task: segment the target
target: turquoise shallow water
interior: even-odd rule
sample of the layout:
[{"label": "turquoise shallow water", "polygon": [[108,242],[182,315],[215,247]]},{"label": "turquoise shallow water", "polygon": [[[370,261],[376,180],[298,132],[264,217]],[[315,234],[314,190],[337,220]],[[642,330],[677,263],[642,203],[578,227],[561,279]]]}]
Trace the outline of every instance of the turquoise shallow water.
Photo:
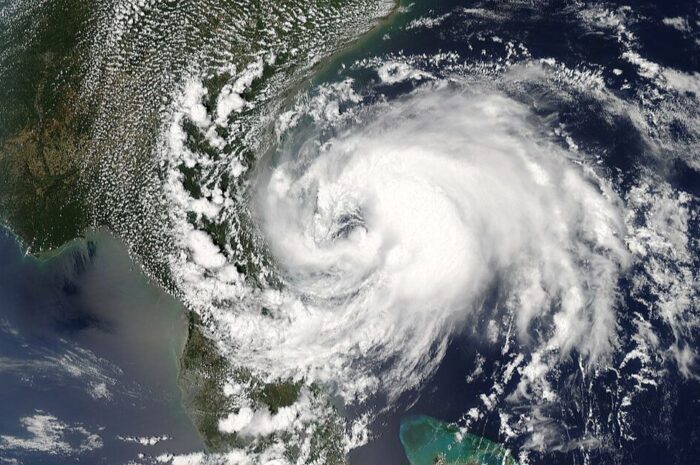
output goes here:
[{"label": "turquoise shallow water", "polygon": [[[74,463],[78,459],[87,463],[124,463],[137,458],[139,453],[152,456],[165,452],[202,450],[202,442],[181,404],[181,394],[177,386],[178,360],[186,338],[185,309],[174,299],[147,280],[129,257],[123,243],[104,231],[91,232],[86,239],[73,241],[50,255],[37,258],[25,255],[14,237],[3,228],[0,232],[0,435],[33,441],[32,434],[21,423],[21,419],[38,415],[49,415],[71,428],[81,428],[100,437],[101,448],[59,456],[21,448],[0,450],[0,456],[34,464]],[[145,446],[124,437],[168,437],[154,445]],[[79,448],[84,438],[81,432],[67,441],[71,447]]]},{"label": "turquoise shallow water", "polygon": [[433,465],[438,463],[444,465],[517,465],[509,452],[498,444],[484,438],[468,433],[460,433],[459,429],[451,424],[445,423],[428,416],[419,415],[407,417],[401,422],[400,435],[403,446],[411,465]]}]

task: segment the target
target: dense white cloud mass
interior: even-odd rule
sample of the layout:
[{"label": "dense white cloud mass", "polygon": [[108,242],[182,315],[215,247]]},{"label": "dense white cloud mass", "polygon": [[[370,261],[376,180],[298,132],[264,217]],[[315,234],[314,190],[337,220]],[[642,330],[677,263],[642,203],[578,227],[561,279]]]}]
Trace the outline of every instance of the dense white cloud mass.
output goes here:
[{"label": "dense white cloud mass", "polygon": [[[268,291],[263,299],[275,318],[264,321],[245,313],[229,319],[229,330],[239,343],[241,356],[282,375],[302,374],[323,381],[335,381],[347,401],[380,391],[393,398],[431,373],[440,361],[452,328],[478,309],[485,296],[499,284],[508,306],[514,311],[521,340],[530,340],[529,325],[536,319],[546,328],[542,342],[566,352],[573,348],[592,358],[608,353],[615,338],[615,306],[617,275],[629,260],[623,244],[624,228],[616,196],[598,179],[570,162],[566,151],[546,141],[535,125],[527,108],[497,93],[429,89],[415,93],[398,102],[365,111],[363,125],[312,150],[286,154],[261,191],[260,208],[271,249],[281,268],[285,291]],[[380,380],[376,375],[380,366],[385,370]]]},{"label": "dense white cloud mass", "polygon": [[[661,179],[645,171],[646,158],[664,160],[670,152],[693,164],[694,143],[669,139],[665,126],[679,117],[695,135],[694,120],[677,108],[679,101],[694,111],[698,76],[668,68],[647,59],[632,30],[636,15],[628,6],[615,10],[587,5],[579,13],[583,30],[607,34],[619,43],[617,69],[566,65],[560,57],[532,56],[527,44],[505,34],[460,38],[481,51],[482,59],[467,59],[449,49],[433,54],[405,55],[403,50],[342,65],[341,79],[315,85],[265,121],[279,143],[253,164],[237,156],[219,160],[187,143],[183,122],[190,122],[214,149],[246,137],[240,132],[224,141],[216,130],[260,102],[243,100],[250,77],[260,75],[254,62],[214,101],[194,74],[186,79],[164,134],[164,163],[170,166],[166,187],[177,250],[169,260],[177,286],[188,305],[202,316],[203,328],[232,367],[248,370],[261,382],[295,381],[322,394],[312,402],[302,398],[274,413],[255,399],[250,383],[230,373],[221,388],[230,405],[218,418],[219,431],[255,441],[275,438],[283,431],[302,443],[312,437],[311,430],[331,416],[344,415],[345,452],[370,440],[383,406],[402,408],[401,394],[428,385],[454,335],[470,332],[469,343],[499,352],[502,358],[493,366],[490,354],[479,354],[468,384],[488,383],[461,419],[466,428],[488,421],[497,413],[502,436],[511,445],[540,451],[598,447],[610,441],[606,427],[629,439],[635,434],[625,416],[635,408],[635,396],[663,383],[665,360],[675,361],[682,376],[694,376],[697,286],[692,241],[688,241],[694,217],[691,198],[670,187],[658,190]],[[592,385],[611,393],[620,407],[617,419],[589,410],[574,418],[559,418],[570,407],[559,386],[575,376],[590,405],[596,406]],[[251,445],[244,454],[182,457],[186,461],[253,463],[286,459],[283,445],[275,441],[261,453]],[[425,31],[445,20],[507,17],[508,13],[469,9],[409,22],[404,29]],[[616,90],[629,90],[632,76],[649,81],[638,100],[628,100]],[[186,188],[182,167],[202,167],[205,173],[195,190]],[[612,138],[627,137],[636,142],[629,150],[607,149]],[[619,169],[617,156],[639,159],[634,169]],[[327,394],[348,409],[335,411],[320,399]],[[602,385],[627,372],[632,383]],[[629,311],[631,301],[641,302],[649,313]],[[223,173],[241,189],[233,189],[216,177]],[[664,339],[656,325],[670,329],[671,338]],[[314,448],[303,446],[303,457],[312,457]]]},{"label": "dense white cloud mass", "polygon": [[[440,364],[452,335],[484,322],[483,343],[499,350],[508,362],[490,374],[479,372],[475,377],[493,376],[494,385],[478,395],[482,404],[469,410],[467,426],[498,410],[504,436],[528,439],[526,448],[556,450],[578,444],[581,438],[568,439],[546,415],[559,405],[558,374],[571,353],[587,378],[608,367],[626,367],[630,360],[647,360],[636,375],[640,393],[661,378],[658,362],[646,352],[661,344],[642,331],[647,323],[641,314],[634,319],[641,333],[630,336],[621,295],[644,299],[648,290],[658,297],[658,316],[673,329],[676,341],[667,353],[689,377],[696,355],[687,341],[691,338],[693,298],[692,273],[668,275],[659,272],[667,261],[679,261],[669,250],[682,251],[675,236],[687,238],[687,216],[673,220],[679,231],[669,230],[667,216],[655,214],[659,193],[623,189],[595,151],[583,145],[551,114],[536,115],[523,93],[530,83],[544,88],[557,105],[573,101],[582,93],[607,107],[606,119],[624,114],[642,135],[649,133],[642,113],[608,93],[599,74],[569,69],[554,60],[540,60],[512,66],[489,85],[488,79],[463,77],[492,71],[461,65],[452,54],[441,54],[430,59],[449,68],[448,77],[425,66],[420,56],[359,61],[355,66],[375,71],[379,79],[370,93],[410,82],[417,90],[399,97],[364,98],[362,85],[349,78],[317,87],[277,118],[275,130],[280,142],[273,166],[258,169],[250,218],[266,239],[244,249],[238,241],[223,242],[183,221],[177,222],[183,251],[172,263],[188,304],[201,314],[221,353],[234,365],[242,365],[264,381],[290,380],[319,385],[359,413],[345,424],[346,451],[370,440],[376,405],[396,406],[399,395],[424,384]],[[276,415],[247,398],[249,387],[233,378],[226,380],[233,407],[219,417],[219,430],[256,439],[291,429],[302,436],[313,418],[325,418],[326,410],[315,404],[298,411],[299,404]],[[195,200],[184,193],[178,173],[171,184],[178,205],[202,218],[230,218],[232,199],[217,186],[204,186],[202,198]],[[258,271],[244,276],[236,266],[243,254]],[[651,249],[661,262],[638,265]],[[667,251],[656,236],[667,234],[674,245]],[[619,393],[624,406],[633,405],[632,394]]]}]

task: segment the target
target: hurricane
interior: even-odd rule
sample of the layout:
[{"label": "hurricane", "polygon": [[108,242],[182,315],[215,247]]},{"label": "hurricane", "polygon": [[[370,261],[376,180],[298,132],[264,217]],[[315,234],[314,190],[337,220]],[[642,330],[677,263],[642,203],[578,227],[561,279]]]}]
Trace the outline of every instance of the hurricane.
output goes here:
[{"label": "hurricane", "polygon": [[[633,441],[642,432],[643,398],[669,376],[690,379],[695,373],[692,244],[687,238],[693,221],[692,200],[658,177],[664,156],[684,157],[683,147],[657,134],[643,110],[609,91],[594,72],[570,69],[554,60],[527,60],[508,67],[463,63],[453,54],[427,56],[386,56],[354,62],[348,76],[328,79],[299,94],[269,123],[270,145],[251,170],[239,162],[216,163],[204,152],[184,148],[185,135],[178,129],[191,120],[214,143],[217,124],[207,108],[205,88],[187,81],[163,142],[167,162],[175,166],[210,166],[244,182],[238,198],[230,197],[221,181],[205,182],[198,196],[188,191],[181,167],[172,170],[166,189],[178,208],[171,210],[180,251],[170,263],[186,300],[202,319],[202,327],[232,368],[219,373],[225,400],[216,427],[224,434],[246,438],[246,456],[257,462],[277,457],[286,450],[280,438],[290,434],[302,442],[301,457],[316,457],[318,438],[331,429],[344,454],[385,444],[383,426],[437,395],[459,404],[459,434],[471,435],[475,425],[491,425],[524,463],[536,454],[581,452],[584,457],[600,454],[616,441]],[[634,141],[618,150],[648,155],[632,170],[600,145],[612,136]],[[295,386],[298,395],[273,410],[260,399],[262,386]],[[440,391],[445,370],[465,370],[467,391]],[[260,454],[254,446],[268,437],[275,441]],[[230,228],[223,243],[214,225]]]},{"label": "hurricane", "polygon": [[278,263],[285,290],[274,310],[279,327],[272,338],[248,336],[244,345],[264,353],[270,366],[281,363],[327,381],[335,379],[349,400],[376,390],[393,398],[427,378],[440,362],[451,333],[482,312],[495,313],[483,304],[490,293],[498,292],[504,310],[512,310],[514,330],[522,341],[553,346],[566,353],[574,349],[593,360],[606,355],[615,341],[616,282],[630,260],[621,239],[625,230],[618,196],[599,177],[575,164],[571,153],[547,139],[545,129],[525,106],[494,91],[462,87],[449,89],[429,86],[394,102],[361,110],[358,120],[321,143],[312,127],[304,129],[308,138],[294,145],[300,150],[282,149],[277,163],[259,188],[258,209],[271,250]]},{"label": "hurricane", "polygon": [[[253,170],[229,163],[230,176],[246,180],[240,200],[227,197],[219,183],[207,183],[198,199],[185,189],[181,170],[173,170],[168,188],[177,202],[176,231],[183,250],[171,264],[189,303],[203,319],[203,326],[235,369],[222,372],[222,388],[227,400],[217,428],[223,433],[249,438],[248,454],[262,461],[253,444],[284,432],[304,441],[302,457],[314,457],[315,439],[333,424],[345,453],[382,443],[382,425],[440,390],[440,373],[460,362],[470,367],[466,378],[473,399],[460,408],[459,434],[470,434],[474,425],[493,423],[523,462],[536,453],[582,451],[586,457],[618,438],[632,439],[640,429],[627,419],[639,412],[641,398],[666,375],[664,364],[675,363],[683,377],[692,376],[694,355],[689,346],[695,321],[687,308],[673,304],[676,295],[692,302],[693,290],[679,279],[683,274],[664,275],[667,262],[689,268],[690,243],[681,241],[691,226],[687,201],[645,167],[627,174],[596,143],[622,127],[639,141],[628,150],[642,150],[658,161],[668,144],[654,135],[641,110],[608,91],[595,73],[567,68],[551,60],[527,60],[503,69],[485,64],[461,64],[455,55],[442,54],[426,57],[400,55],[354,62],[349,76],[329,79],[298,95],[270,124],[273,140]],[[209,118],[204,88],[188,82],[164,144],[169,161],[190,166],[212,163],[205,153],[184,149],[179,129],[185,121],[198,121],[200,131],[216,142],[215,119]],[[296,399],[276,412],[258,400],[259,384],[301,386]],[[218,220],[232,227],[231,241],[223,245],[207,225]],[[658,298],[659,313],[629,312],[631,304]],[[600,120],[577,134],[575,122],[597,107]],[[607,401],[616,404],[617,416],[608,422],[601,419]],[[576,386],[581,395],[562,394],[560,385]],[[264,453],[276,458],[284,447],[278,442]],[[455,350],[473,354],[456,362]],[[241,198],[248,209],[237,208]]]},{"label": "hurricane", "polygon": [[85,462],[257,465],[614,464],[695,463],[700,446],[700,278],[700,22],[693,2],[494,2],[475,0],[283,0],[279,1],[21,0],[0,9],[0,34],[8,46],[0,62],[4,114],[0,131],[0,236],[1,275],[0,336],[0,378],[0,393],[11,397],[1,411],[0,454],[14,463]]}]

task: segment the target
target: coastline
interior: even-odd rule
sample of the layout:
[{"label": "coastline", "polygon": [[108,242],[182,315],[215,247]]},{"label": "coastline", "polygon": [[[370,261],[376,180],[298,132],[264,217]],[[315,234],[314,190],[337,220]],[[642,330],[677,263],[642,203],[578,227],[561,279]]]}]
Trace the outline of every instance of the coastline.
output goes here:
[{"label": "coastline", "polygon": [[[3,258],[0,285],[0,295],[4,303],[0,311],[0,342],[4,359],[22,370],[0,369],[0,396],[10,395],[13,401],[3,405],[1,414],[3,434],[18,434],[16,422],[40,409],[68,423],[81,422],[89,431],[98,430],[104,445],[85,457],[135,458],[140,443],[125,445],[121,437],[168,437],[178,441],[148,448],[152,452],[161,451],[184,452],[201,447],[201,440],[184,408],[176,381],[180,356],[186,337],[185,309],[176,299],[164,292],[135,267],[122,240],[105,230],[87,232],[86,236],[69,242],[48,256],[36,257],[25,252],[16,235],[5,226],[0,231],[0,254]],[[46,397],[46,389],[55,394]]]},{"label": "coastline", "polygon": [[[25,258],[41,266],[61,261],[63,257],[80,248],[85,247],[98,236],[107,235],[111,240],[118,241],[126,252],[131,263],[132,272],[139,276],[143,280],[144,286],[153,286],[175,299],[183,309],[183,316],[189,321],[184,338],[176,341],[175,362],[178,366],[176,386],[182,396],[182,405],[186,410],[190,420],[194,421],[193,414],[186,404],[186,399],[190,393],[181,382],[188,345],[193,335],[201,344],[203,340],[207,347],[201,348],[201,354],[213,360],[217,354],[210,350],[214,344],[197,330],[196,315],[186,307],[176,290],[167,288],[165,281],[152,276],[148,273],[139,259],[119,236],[106,226],[85,229],[71,239],[58,246],[33,251],[31,244],[35,238],[22,237],[8,221],[1,221],[0,228],[14,239]],[[401,8],[401,2],[396,0],[388,13],[378,19],[370,29],[345,43],[335,51],[312,66],[307,76],[288,89],[281,99],[282,107],[297,95],[303,89],[312,85],[337,66],[338,60],[364,47],[367,42],[382,38],[378,35],[395,20]],[[255,169],[264,163],[264,155],[257,160]],[[207,441],[201,430],[198,429],[201,439]]]}]

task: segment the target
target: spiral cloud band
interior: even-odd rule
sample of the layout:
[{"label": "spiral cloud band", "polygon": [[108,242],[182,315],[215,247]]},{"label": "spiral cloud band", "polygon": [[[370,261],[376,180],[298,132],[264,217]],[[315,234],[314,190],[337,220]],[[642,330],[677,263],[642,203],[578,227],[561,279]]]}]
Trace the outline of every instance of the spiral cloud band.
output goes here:
[{"label": "spiral cloud band", "polygon": [[[574,349],[591,360],[606,355],[614,343],[617,278],[629,261],[623,242],[624,226],[615,193],[590,171],[572,161],[572,154],[547,140],[546,127],[539,123],[526,106],[496,92],[483,93],[432,88],[417,91],[407,97],[359,111],[358,122],[321,145],[313,135],[297,153],[285,153],[261,188],[259,206],[271,252],[280,266],[284,291],[268,291],[266,304],[276,316],[273,330],[255,331],[256,324],[232,325],[246,352],[277,372],[283,366],[316,380],[333,382],[348,402],[381,390],[391,398],[416,384],[438,366],[451,332],[467,322],[469,316],[482,309],[484,297],[495,290],[522,343],[554,348],[564,353]],[[382,367],[381,383],[375,374]]]}]

